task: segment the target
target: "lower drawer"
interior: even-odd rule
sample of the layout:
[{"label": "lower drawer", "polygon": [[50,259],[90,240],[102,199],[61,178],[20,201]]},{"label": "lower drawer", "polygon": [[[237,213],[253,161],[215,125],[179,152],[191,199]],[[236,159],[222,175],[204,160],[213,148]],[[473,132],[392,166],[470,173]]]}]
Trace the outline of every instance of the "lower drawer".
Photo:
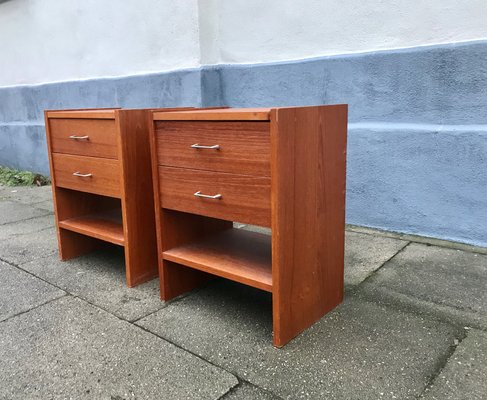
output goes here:
[{"label": "lower drawer", "polygon": [[161,207],[169,209],[233,221],[269,227],[271,222],[270,177],[258,177],[218,172],[159,166],[159,186]]},{"label": "lower drawer", "polygon": [[52,155],[54,174],[54,181],[56,186],[91,193],[120,198],[120,176],[119,163],[117,160],[53,153]]}]

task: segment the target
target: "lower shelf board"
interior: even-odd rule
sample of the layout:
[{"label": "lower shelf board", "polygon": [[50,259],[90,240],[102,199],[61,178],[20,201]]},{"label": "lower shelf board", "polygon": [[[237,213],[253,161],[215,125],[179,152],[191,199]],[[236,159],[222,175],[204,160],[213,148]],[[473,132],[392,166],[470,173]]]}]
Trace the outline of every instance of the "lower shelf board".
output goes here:
[{"label": "lower shelf board", "polygon": [[233,228],[218,234],[210,236],[200,241],[192,242],[163,252],[163,259],[238,282],[267,291],[272,292],[272,272],[271,239],[269,235]]},{"label": "lower shelf board", "polygon": [[101,213],[85,215],[60,221],[58,224],[60,228],[68,230],[109,242],[114,244],[124,246],[124,236],[122,219],[120,210],[114,210]]}]

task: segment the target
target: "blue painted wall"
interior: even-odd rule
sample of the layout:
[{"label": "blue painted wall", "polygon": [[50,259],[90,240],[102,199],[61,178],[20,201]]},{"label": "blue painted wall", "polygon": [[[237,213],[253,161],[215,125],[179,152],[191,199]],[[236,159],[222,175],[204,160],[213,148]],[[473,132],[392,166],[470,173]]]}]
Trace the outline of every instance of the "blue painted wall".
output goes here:
[{"label": "blue painted wall", "polygon": [[487,247],[487,41],[331,57],[284,63],[205,67],[201,69],[118,79],[105,79],[0,89],[0,164],[44,172],[48,170],[41,111],[46,108],[65,108],[114,106],[131,107],[228,105],[233,106],[262,106],[307,105],[327,103],[349,103],[350,109],[348,159],[347,222],[354,224],[448,239]]},{"label": "blue painted wall", "polygon": [[8,166],[48,174],[49,170],[44,127],[44,109],[51,109],[113,107],[137,108],[196,105],[201,105],[201,71],[194,69],[161,74],[154,74],[111,79],[98,79],[40,85],[0,88],[0,165]]}]

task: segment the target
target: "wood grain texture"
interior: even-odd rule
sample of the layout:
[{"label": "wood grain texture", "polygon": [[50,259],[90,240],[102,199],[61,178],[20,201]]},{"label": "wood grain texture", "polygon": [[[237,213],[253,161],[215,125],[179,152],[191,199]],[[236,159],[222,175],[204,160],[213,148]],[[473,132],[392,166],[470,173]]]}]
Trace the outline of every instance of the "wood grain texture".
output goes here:
[{"label": "wood grain texture", "polygon": [[[162,121],[156,123],[156,131],[158,158],[158,165],[171,166],[261,176],[270,176],[270,140],[269,123],[250,121],[246,122],[236,121],[207,122],[203,121]],[[219,144],[220,149],[195,149],[190,146],[196,144],[210,146]]]},{"label": "wood grain texture", "polygon": [[121,210],[112,210],[112,212],[100,212],[59,221],[59,227],[65,229],[82,234],[118,245],[124,246],[124,236]]},{"label": "wood grain texture", "polygon": [[154,121],[153,118],[155,113],[151,112],[146,115],[149,132],[149,142],[150,150],[151,174],[153,186],[154,208],[156,235],[157,257],[159,278],[160,290],[160,296],[162,300],[165,300],[165,289],[164,291],[165,281],[163,277],[164,273],[164,263],[162,257],[163,248],[162,213],[160,203],[160,196],[159,194],[160,190],[158,165],[157,156],[157,150]]},{"label": "wood grain texture", "polygon": [[[127,284],[134,286],[155,277],[158,271],[154,214],[154,205],[149,138],[149,129],[153,123],[148,110],[94,109],[77,110],[53,110],[45,112],[46,130],[51,171],[60,257],[64,260],[78,256],[99,247],[105,241],[124,246]],[[73,134],[81,136],[88,135],[90,140],[77,142],[66,138]],[[116,221],[106,217],[114,210],[121,210],[122,218]],[[84,173],[93,173],[92,177],[76,177],[71,174],[77,171]]]},{"label": "wood grain texture", "polygon": [[77,118],[86,119],[115,119],[115,110],[118,108],[108,108],[106,109],[82,109],[60,110],[49,110],[45,112],[49,119],[66,118],[72,118],[79,119]]},{"label": "wood grain texture", "polygon": [[274,346],[282,346],[341,302],[343,297],[344,251],[346,142],[347,120],[347,105],[328,106],[273,110],[271,114],[271,133],[272,155],[271,159],[272,187],[272,201],[273,301]]},{"label": "wood grain texture", "polygon": [[164,259],[254,287],[268,291],[272,291],[271,253],[271,238],[267,235],[236,229],[231,229],[218,234],[204,237],[200,240],[192,241],[181,246],[172,248],[163,252]]},{"label": "wood grain texture", "polygon": [[161,256],[161,262],[162,268],[159,273],[160,279],[160,292],[161,300],[168,301],[193,290],[203,286],[215,278],[215,276],[196,269],[187,267],[181,264],[162,259]]},{"label": "wood grain texture", "polygon": [[[274,346],[282,346],[340,303],[343,297],[346,140],[347,122],[347,105],[269,109],[263,110],[194,111],[182,113],[154,114],[156,128],[168,127],[167,131],[157,137],[153,124],[151,133],[152,163],[156,209],[160,266],[161,297],[167,300],[199,286],[211,278],[212,274],[271,291],[273,296]],[[240,126],[260,119],[265,121],[270,117],[270,176],[263,176],[247,165],[241,174],[218,170],[219,165],[206,160],[198,165],[198,158],[189,154],[180,155],[178,148],[185,139],[224,140],[224,132],[218,130],[217,125],[239,121]],[[266,262],[255,262],[256,249],[269,249],[269,244],[260,246],[251,245],[252,241],[241,237],[237,240],[232,239],[231,220],[272,227],[271,256],[267,253]],[[196,190],[208,195],[221,194],[220,200],[194,198]],[[205,136],[196,136],[202,124],[207,125]],[[166,139],[174,147],[166,153],[162,147],[167,146]],[[249,142],[255,140],[249,135]],[[221,143],[200,143],[206,145]]]},{"label": "wood grain texture", "polygon": [[154,120],[177,120],[181,121],[185,120],[200,121],[216,121],[220,120],[227,121],[265,121],[269,120],[270,112],[270,108],[234,108],[220,109],[204,109],[187,111],[171,112],[162,112],[164,113],[155,112],[153,116]]},{"label": "wood grain texture", "polygon": [[48,116],[49,111],[45,110],[44,113],[44,118],[46,134],[46,138],[48,158],[51,178],[51,186],[53,202],[53,206],[55,219],[57,240],[58,244],[59,254],[60,259],[62,259],[62,255],[61,248],[62,245],[60,231],[58,224],[59,220],[58,213],[57,197],[56,195],[57,187],[55,181],[54,172],[53,174],[54,169],[52,157],[52,149],[50,127],[49,129],[50,122]]},{"label": "wood grain texture", "polygon": [[162,300],[169,300],[204,284],[210,279],[212,279],[211,275],[173,263],[163,259],[162,254],[164,250],[205,235],[231,228],[233,223],[226,221],[222,221],[200,216],[181,213],[169,210],[162,210],[160,204],[160,189],[156,139],[154,127],[154,112],[147,114],[147,122],[149,130],[150,159],[151,163],[157,244],[157,249],[160,285],[160,295]]},{"label": "wood grain texture", "polygon": [[[269,227],[271,222],[270,178],[197,170],[158,166],[160,187],[159,186],[160,205],[164,208],[192,213],[216,218]],[[193,194],[199,191],[204,194],[211,195],[222,194],[222,199],[210,199],[197,197]]]},{"label": "wood grain texture", "polygon": [[96,213],[98,212],[103,213],[116,213],[112,210],[120,210],[121,206],[121,202],[119,198],[115,198],[67,189],[59,187],[56,187],[55,191],[59,207],[57,210],[59,221]]},{"label": "wood grain texture", "polygon": [[68,230],[60,228],[59,224],[61,220],[75,217],[91,213],[98,211],[98,212],[115,208],[120,208],[120,200],[109,197],[98,196],[83,192],[78,192],[70,190],[57,186],[56,176],[54,172],[54,161],[51,137],[49,111],[44,111],[45,118],[46,136],[48,148],[49,165],[50,165],[53,200],[59,254],[60,260],[67,260],[78,257],[100,248],[104,244],[100,240]]},{"label": "wood grain texture", "polygon": [[200,286],[208,282],[213,276],[197,270],[186,268],[163,258],[164,251],[213,235],[217,233],[231,229],[233,225],[231,221],[226,221],[193,214],[184,213],[165,209],[160,209],[160,217],[159,224],[161,235],[161,239],[159,243],[160,267],[159,276],[160,280],[161,298],[164,300],[169,300],[184,293]]},{"label": "wood grain texture", "polygon": [[[162,234],[161,223],[162,219],[159,194],[160,190],[158,164],[158,153],[155,130],[154,119],[155,113],[163,111],[170,113],[171,109],[151,109],[146,116],[146,121],[148,128],[148,141],[150,154],[151,172],[152,183],[153,185],[152,190],[154,198],[155,221],[156,229],[156,237],[157,241],[158,255],[162,255]],[[162,268],[162,256],[158,258],[160,272]],[[182,107],[179,111],[185,110]]]},{"label": "wood grain texture", "polygon": [[[115,197],[120,197],[120,175],[119,162],[116,160],[54,153],[52,154],[53,166],[53,174],[55,178],[55,186],[91,193]],[[92,174],[92,177],[79,177],[72,174],[78,172],[85,174]]]},{"label": "wood grain texture", "polygon": [[114,210],[120,210],[121,204],[120,199],[71,190],[53,186],[55,202],[55,211],[59,250],[60,260],[68,260],[90,252],[103,246],[103,242],[92,237],[89,237],[61,228],[62,221],[74,219],[88,215],[100,213],[114,214]]},{"label": "wood grain texture", "polygon": [[[51,144],[52,152],[107,158],[117,159],[118,155],[116,137],[116,126],[114,120],[78,119],[51,119],[49,121],[51,136]],[[82,136],[88,136],[88,140],[76,140],[69,137],[73,135]]]},{"label": "wood grain texture", "polygon": [[59,252],[59,256],[62,261],[73,259],[100,249],[108,245],[108,244],[93,237],[78,233],[71,230],[63,229],[59,225],[57,229],[59,244],[60,242]]},{"label": "wood grain texture", "polygon": [[152,172],[156,227],[159,270],[160,292],[161,299],[166,301],[171,299],[207,283],[213,276],[163,259],[162,254],[166,250],[217,232],[232,228],[232,222],[219,220],[197,215],[189,214],[161,208],[161,202],[160,193],[163,185],[159,180],[158,152],[153,119],[154,114],[150,114],[148,121],[150,125],[149,134],[149,139],[151,154]]},{"label": "wood grain texture", "polygon": [[153,188],[150,155],[148,110],[117,110],[115,113],[117,126],[119,127],[118,144],[121,157],[121,194],[123,219],[124,223],[126,275],[127,285],[132,287],[158,276],[158,270]]},{"label": "wood grain texture", "polygon": [[[69,109],[47,110],[45,111],[45,115],[49,118],[73,118],[96,119],[115,119],[115,111],[121,109],[120,107],[109,107],[107,108],[91,108]],[[144,110],[151,111],[156,111],[160,112],[169,111],[177,111],[190,110],[195,108],[193,107],[184,107],[162,108],[150,108]],[[134,109],[124,108],[124,110],[129,111],[139,111],[142,109]],[[226,107],[214,107],[217,108],[228,108]]]}]

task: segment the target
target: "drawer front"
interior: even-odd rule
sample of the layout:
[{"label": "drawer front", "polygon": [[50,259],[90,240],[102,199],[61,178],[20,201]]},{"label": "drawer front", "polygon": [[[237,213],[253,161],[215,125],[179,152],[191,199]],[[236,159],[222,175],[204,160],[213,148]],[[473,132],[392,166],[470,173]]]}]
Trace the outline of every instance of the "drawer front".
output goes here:
[{"label": "drawer front", "polygon": [[[233,221],[269,227],[271,221],[270,178],[197,170],[159,166],[159,186],[161,207],[206,216]],[[197,191],[202,195],[214,196],[220,194],[221,198],[209,198],[196,196]]]},{"label": "drawer front", "polygon": [[[52,154],[55,185],[60,187],[119,198],[120,196],[120,178],[119,161],[113,160],[62,154]],[[81,175],[89,175],[87,176],[79,176]]]},{"label": "drawer front", "polygon": [[242,174],[247,174],[257,176],[270,176],[270,127],[269,122],[239,121],[163,121],[155,123],[158,159],[158,165],[189,168]]},{"label": "drawer front", "polygon": [[116,126],[114,120],[91,119],[63,119],[51,118],[49,121],[50,133],[52,152],[70,154],[117,159],[117,143]]}]

